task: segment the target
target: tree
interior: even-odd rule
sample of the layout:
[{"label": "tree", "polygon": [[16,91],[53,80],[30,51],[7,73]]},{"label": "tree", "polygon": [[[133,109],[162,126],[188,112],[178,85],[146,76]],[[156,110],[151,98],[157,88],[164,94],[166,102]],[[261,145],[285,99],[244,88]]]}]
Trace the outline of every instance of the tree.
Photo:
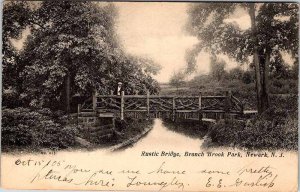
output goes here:
[{"label": "tree", "polygon": [[[298,5],[295,3],[262,3],[258,4],[254,3],[201,3],[194,4],[188,9],[189,19],[187,29],[201,41],[196,47],[198,52],[204,49],[205,50],[215,54],[223,53],[233,58],[238,62],[247,63],[250,56],[255,67],[256,80],[257,104],[259,114],[269,107],[268,86],[268,79],[270,72],[270,68],[276,61],[281,51],[288,51],[295,59],[298,63]],[[241,30],[237,24],[225,22],[236,9],[244,9],[248,12],[251,22],[251,28],[246,30]]]},{"label": "tree", "polygon": [[101,7],[91,2],[52,1],[44,1],[31,17],[35,21],[31,29],[31,33],[26,42],[22,56],[22,62],[26,64],[23,77],[25,81],[24,86],[26,95],[28,96],[32,105],[41,106],[53,106],[56,102],[58,106],[64,100],[66,112],[70,112],[70,100],[72,95],[79,91],[84,94],[104,85],[104,78],[108,75],[107,70],[109,70],[108,65],[111,65],[117,54],[116,40],[113,37],[115,13],[114,7],[109,4]]},{"label": "tree", "polygon": [[[159,91],[159,86],[156,80],[155,81],[152,77],[153,74],[157,74],[160,67],[155,63],[151,60],[147,58],[136,57],[131,55],[124,55],[124,59],[119,64],[114,67],[112,71],[113,77],[108,79],[107,80],[109,85],[104,92],[109,93],[109,91],[114,89],[116,84],[120,81],[124,83],[123,85],[125,94],[135,94],[137,93],[142,94],[146,94],[149,89],[151,94],[157,94]],[[150,69],[150,64],[153,64],[153,68]]]},{"label": "tree", "polygon": [[217,55],[214,55],[210,57],[210,73],[212,77],[218,81],[220,81],[224,78],[226,71],[225,73],[225,68],[226,64],[224,60],[220,60],[215,56]]},{"label": "tree", "polygon": [[234,79],[238,80],[242,80],[242,79],[244,72],[240,67],[236,67],[232,69],[228,72],[228,73],[227,77],[231,80]]},{"label": "tree", "polygon": [[186,74],[184,72],[180,71],[178,72],[174,72],[170,79],[170,81],[169,81],[171,85],[176,87],[176,88],[178,92],[178,88],[182,85],[183,85],[185,81],[184,80],[186,76]]},{"label": "tree", "polygon": [[48,107],[52,109],[62,109],[70,113],[72,96],[77,95],[87,98],[96,90],[103,94],[109,94],[119,80],[127,83],[126,90],[131,93],[136,87],[139,91],[144,92],[148,89],[154,94],[158,92],[158,83],[150,76],[158,72],[159,68],[157,65],[150,66],[152,61],[149,59],[142,59],[142,64],[130,56],[126,55],[119,44],[119,40],[116,34],[115,25],[117,15],[117,11],[113,4],[109,3],[98,4],[90,1],[42,1],[29,17],[31,31],[20,54],[20,60],[17,65],[24,66],[19,76],[21,77],[23,91],[21,95],[22,99],[27,101],[30,106],[41,107]]},{"label": "tree", "polygon": [[29,24],[29,19],[31,11],[27,2],[21,1],[10,1],[4,3],[3,10],[3,25],[2,32],[3,30],[2,39],[2,63],[3,71],[2,78],[3,82],[2,84],[4,89],[12,89],[17,92],[20,92],[20,85],[19,72],[23,69],[22,66],[18,65],[17,64],[19,60],[19,53],[12,44],[11,39],[19,39],[22,37],[22,33]]}]

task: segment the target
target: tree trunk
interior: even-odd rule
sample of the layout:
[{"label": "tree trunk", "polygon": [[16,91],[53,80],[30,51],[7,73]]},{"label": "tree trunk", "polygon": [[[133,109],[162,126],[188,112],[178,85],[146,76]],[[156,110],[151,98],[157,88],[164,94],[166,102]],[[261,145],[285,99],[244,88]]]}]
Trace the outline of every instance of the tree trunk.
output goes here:
[{"label": "tree trunk", "polygon": [[65,88],[66,98],[65,105],[67,114],[71,113],[70,112],[70,73],[68,72],[65,79]]},{"label": "tree trunk", "polygon": [[263,90],[264,86],[262,85],[261,72],[260,73],[261,69],[259,59],[258,49],[258,45],[257,32],[255,20],[255,4],[253,3],[249,3],[249,13],[251,21],[252,39],[254,43],[253,52],[253,60],[255,68],[256,84],[257,100],[257,104],[258,112],[260,115],[263,111],[264,110],[262,106],[263,106],[262,96],[264,95],[263,92],[264,92]]},{"label": "tree trunk", "polygon": [[262,104],[261,109],[262,107],[262,111],[264,111],[268,109],[269,107],[269,74],[270,58],[271,50],[268,48],[267,47],[265,54],[265,59],[263,64],[264,64],[262,72],[262,78],[263,82],[262,85],[263,85],[261,98]]}]

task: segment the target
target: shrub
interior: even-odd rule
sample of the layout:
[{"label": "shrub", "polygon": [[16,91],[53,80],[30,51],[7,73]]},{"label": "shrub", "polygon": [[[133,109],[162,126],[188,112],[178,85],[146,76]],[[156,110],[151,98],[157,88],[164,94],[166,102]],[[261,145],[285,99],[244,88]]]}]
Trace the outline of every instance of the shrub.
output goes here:
[{"label": "shrub", "polygon": [[285,111],[290,114],[294,114],[293,115],[298,113],[298,96],[295,94],[289,94],[285,95],[270,95],[270,106],[272,106],[274,107],[268,110],[269,111],[275,110],[280,111]]},{"label": "shrub", "polygon": [[18,93],[14,91],[9,91],[6,90],[2,91],[2,106],[11,108],[15,108],[16,106],[20,106],[24,104],[23,100],[19,98],[19,94]]},{"label": "shrub", "polygon": [[248,84],[255,82],[254,81],[254,77],[253,73],[252,73],[249,71],[245,71],[242,77],[242,79],[243,83]]},{"label": "shrub", "polygon": [[292,94],[290,93],[297,94],[298,92],[298,80],[290,79],[281,79],[283,78],[278,79],[274,78],[275,79],[271,79],[270,86],[270,93],[279,94]]},{"label": "shrub", "polygon": [[212,142],[222,145],[228,146],[232,143],[234,143],[239,140],[239,136],[241,136],[236,133],[240,132],[243,128],[244,126],[241,122],[234,120],[235,121],[225,122],[223,119],[216,124],[212,126],[208,133],[208,136],[211,138]]},{"label": "shrub", "polygon": [[2,109],[2,146],[7,147],[20,146],[24,147],[29,146],[33,148],[40,148],[44,147],[51,148],[65,148],[71,146],[75,144],[75,133],[76,129],[69,127],[65,127],[54,119],[50,110],[46,109],[35,111],[25,108],[17,108],[13,109]]},{"label": "shrub", "polygon": [[235,120],[231,120],[227,122],[223,121],[219,122],[210,129],[208,134],[213,142],[220,145],[230,146],[243,147],[250,149],[282,149],[297,150],[298,146],[298,127],[297,116],[291,115],[288,112],[274,108],[271,108],[261,115],[249,120],[245,123],[240,121]]}]

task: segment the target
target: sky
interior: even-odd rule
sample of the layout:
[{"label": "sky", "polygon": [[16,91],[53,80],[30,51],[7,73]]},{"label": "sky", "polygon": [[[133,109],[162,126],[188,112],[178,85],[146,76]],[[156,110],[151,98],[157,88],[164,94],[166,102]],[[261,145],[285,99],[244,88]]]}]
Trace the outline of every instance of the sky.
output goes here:
[{"label": "sky", "polygon": [[[115,4],[118,9],[119,14],[116,28],[122,44],[126,52],[130,54],[143,57],[143,56],[151,58],[162,66],[160,73],[153,77],[160,82],[167,82],[174,72],[178,71],[186,66],[185,57],[185,52],[199,42],[197,38],[189,35],[185,32],[184,27],[188,18],[187,9],[189,3],[175,2],[115,2]],[[236,10],[225,22],[234,22],[238,24],[241,29],[248,29],[250,26],[250,20],[249,16],[243,8]],[[209,69],[210,55],[204,52],[200,52],[197,58],[197,70],[195,74],[204,73],[208,73]],[[226,69],[228,70],[241,64],[239,64],[224,55],[219,55],[219,57],[227,63]],[[30,34],[29,29],[24,32],[23,38],[19,40],[14,40],[13,42],[17,48],[21,48],[26,38],[26,34]],[[288,54],[283,54],[283,58],[287,61],[291,60]],[[241,67],[243,68],[247,68],[247,64]]]},{"label": "sky", "polygon": [[[173,73],[185,67],[186,65],[185,58],[185,52],[188,48],[192,48],[194,44],[198,43],[198,39],[196,37],[190,36],[185,32],[184,27],[188,18],[187,12],[188,3],[163,3],[159,2],[153,3],[138,3],[118,2],[120,3],[115,3],[119,11],[119,18],[117,26],[117,31],[122,41],[123,46],[128,53],[140,56],[146,56],[151,58],[162,66],[162,71],[154,77],[160,82],[167,82]],[[237,10],[226,22],[237,22],[243,30],[250,27],[250,19],[244,10]],[[209,70],[209,54],[202,52],[197,56],[197,73],[207,73]],[[225,56],[225,55],[219,56],[226,61],[228,69],[239,65]]]}]

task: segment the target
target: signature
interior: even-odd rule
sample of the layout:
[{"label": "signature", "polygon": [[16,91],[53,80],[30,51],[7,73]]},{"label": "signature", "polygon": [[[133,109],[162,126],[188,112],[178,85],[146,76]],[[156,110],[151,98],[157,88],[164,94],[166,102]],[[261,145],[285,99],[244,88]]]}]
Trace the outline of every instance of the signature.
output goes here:
[{"label": "signature", "polygon": [[159,191],[160,191],[165,188],[169,186],[177,186],[178,189],[184,190],[185,184],[182,182],[176,177],[174,177],[169,181],[163,179],[159,179],[156,181],[138,180],[140,179],[136,176],[132,177],[128,177],[129,181],[126,186],[128,188],[132,186],[160,186]]}]

